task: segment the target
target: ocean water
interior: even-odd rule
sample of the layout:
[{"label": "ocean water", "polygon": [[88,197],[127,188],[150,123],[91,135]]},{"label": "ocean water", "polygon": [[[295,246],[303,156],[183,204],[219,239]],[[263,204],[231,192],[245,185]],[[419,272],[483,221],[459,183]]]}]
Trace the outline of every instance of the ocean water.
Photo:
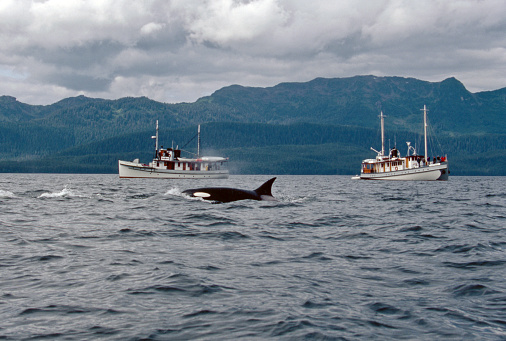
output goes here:
[{"label": "ocean water", "polygon": [[240,201],[220,205],[185,197],[180,193],[186,189],[208,186],[221,186],[254,189],[271,177],[267,176],[232,176],[227,180],[120,179],[114,175],[0,174],[0,339],[9,340],[233,340],[290,340],[305,339],[328,340],[442,340],[506,340],[506,177],[452,177],[446,182],[372,182],[351,180],[349,176],[279,176],[272,187],[276,202]]}]

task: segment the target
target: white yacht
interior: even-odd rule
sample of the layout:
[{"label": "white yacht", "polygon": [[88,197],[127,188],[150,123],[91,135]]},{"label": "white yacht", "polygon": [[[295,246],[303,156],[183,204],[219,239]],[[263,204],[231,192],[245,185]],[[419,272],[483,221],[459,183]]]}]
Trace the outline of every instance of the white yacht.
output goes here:
[{"label": "white yacht", "polygon": [[374,180],[420,180],[425,181],[448,180],[449,175],[448,160],[446,156],[440,157],[427,158],[427,110],[425,104],[423,109],[424,115],[424,133],[425,155],[418,155],[414,147],[407,141],[408,152],[406,156],[401,157],[399,151],[395,148],[391,149],[388,155],[384,155],[384,116],[382,111],[380,115],[381,121],[381,136],[382,144],[381,151],[377,151],[371,147],[377,154],[376,159],[367,159],[362,161],[362,166],[360,175],[356,175],[351,179]]},{"label": "white yacht", "polygon": [[153,160],[147,164],[142,163],[137,159],[130,161],[118,160],[119,174],[119,178],[153,178],[176,179],[202,179],[206,178],[215,179],[225,179],[229,177],[229,172],[226,166],[228,158],[213,156],[200,156],[200,124],[198,127],[198,140],[197,155],[193,158],[187,158],[181,157],[181,150],[174,148],[163,149],[158,147],[158,119],[156,122],[156,135],[151,138],[156,139],[155,156]]}]

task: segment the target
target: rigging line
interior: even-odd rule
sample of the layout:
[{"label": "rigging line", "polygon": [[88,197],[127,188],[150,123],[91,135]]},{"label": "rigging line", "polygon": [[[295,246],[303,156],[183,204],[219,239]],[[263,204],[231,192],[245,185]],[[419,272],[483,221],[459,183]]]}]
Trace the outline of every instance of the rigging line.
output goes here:
[{"label": "rigging line", "polygon": [[435,147],[436,145],[434,139],[435,133],[433,128],[429,121],[429,118],[427,118],[427,137],[429,146],[428,153],[428,154],[430,154],[425,157],[431,156],[435,156],[438,154],[436,149]]},{"label": "rigging line", "polygon": [[181,149],[181,151],[192,155],[197,156],[197,154],[192,152],[191,152]]},{"label": "rigging line", "polygon": [[[436,140],[437,144],[438,148],[439,146],[439,150],[444,156],[444,152],[443,145],[442,147],[440,140],[439,142],[438,136],[435,131],[432,127],[432,125],[429,125],[431,132],[431,134],[430,135]],[[432,145],[432,140],[431,143]]]},{"label": "rigging line", "polygon": [[437,148],[434,146],[438,145],[437,146],[441,155],[444,155],[444,150],[438,138],[438,136],[435,132],[435,130],[431,124],[429,124],[429,118],[427,118],[428,124],[428,126],[430,133],[428,133],[430,141],[430,148],[433,155],[438,155]]},{"label": "rigging line", "polygon": [[185,148],[188,144],[194,140],[198,135],[198,133],[192,137],[181,149]]}]

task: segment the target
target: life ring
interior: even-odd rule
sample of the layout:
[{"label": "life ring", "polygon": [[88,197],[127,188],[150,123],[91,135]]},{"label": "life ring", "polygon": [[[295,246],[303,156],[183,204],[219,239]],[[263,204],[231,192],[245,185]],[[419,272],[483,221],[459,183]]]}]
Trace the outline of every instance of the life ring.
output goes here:
[{"label": "life ring", "polygon": [[398,169],[397,165],[395,168],[395,171],[399,170]]}]

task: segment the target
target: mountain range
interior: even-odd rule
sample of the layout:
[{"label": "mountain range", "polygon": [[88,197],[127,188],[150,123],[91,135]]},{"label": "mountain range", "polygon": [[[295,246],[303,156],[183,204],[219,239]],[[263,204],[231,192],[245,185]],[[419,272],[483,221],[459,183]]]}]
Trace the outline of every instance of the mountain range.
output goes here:
[{"label": "mountain range", "polygon": [[[161,103],[144,97],[136,98],[129,97],[113,100],[90,98],[83,96],[67,98],[50,105],[31,105],[20,102],[9,96],[0,96],[0,172],[50,172],[109,173],[117,172],[117,160],[139,158],[146,163],[152,158],[154,150],[153,136],[156,119],[160,125],[160,140],[168,144],[175,143],[182,147],[195,135],[197,124],[202,124],[203,151],[230,157],[231,172],[237,174],[354,174],[359,171],[361,160],[376,155],[369,148],[381,149],[378,116],[381,110],[386,115],[385,128],[388,146],[396,146],[405,152],[405,141],[411,141],[422,154],[423,117],[420,109],[427,105],[432,137],[433,156],[448,154],[452,175],[506,175],[506,88],[493,91],[471,93],[455,77],[438,82],[428,82],[412,78],[392,77],[357,76],[348,78],[318,78],[304,83],[282,83],[269,88],[247,87],[232,84],[192,103]],[[192,143],[184,147],[191,152],[196,152],[196,145]]]}]

